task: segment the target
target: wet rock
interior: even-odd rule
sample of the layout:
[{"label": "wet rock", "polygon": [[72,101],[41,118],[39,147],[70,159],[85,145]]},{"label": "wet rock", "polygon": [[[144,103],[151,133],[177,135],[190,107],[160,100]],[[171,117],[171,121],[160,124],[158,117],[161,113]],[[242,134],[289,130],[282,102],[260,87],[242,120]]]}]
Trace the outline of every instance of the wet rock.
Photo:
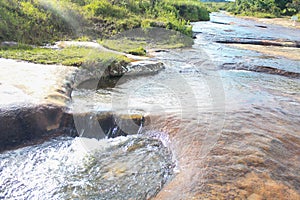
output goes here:
[{"label": "wet rock", "polygon": [[[56,135],[65,133],[72,119],[66,113],[64,108],[59,106],[51,105],[20,105],[16,106],[13,106],[9,108],[0,108],[0,150],[1,151],[12,148],[38,141],[47,139]],[[63,128],[65,131],[62,131]]]},{"label": "wet rock", "polygon": [[163,63],[159,62],[151,61],[135,61],[137,62],[133,62],[128,65],[126,75],[145,75],[158,73],[160,71],[164,69],[164,67]]},{"label": "wet rock", "polygon": [[214,42],[218,43],[233,44],[250,44],[254,45],[271,46],[289,47],[293,47],[300,48],[300,42],[298,41],[286,41],[268,40],[256,39],[238,38],[232,38],[230,39],[217,40]]},{"label": "wet rock", "polygon": [[118,77],[123,76],[126,72],[127,74],[128,68],[128,63],[122,62],[118,62],[120,63],[114,63],[107,68],[104,74],[104,76],[114,77]]},{"label": "wet rock", "polygon": [[157,53],[164,52],[169,52],[169,50],[163,49],[157,49],[153,51]]},{"label": "wet rock", "polygon": [[214,21],[209,21],[212,23],[224,25],[231,25],[231,23],[224,22]]},{"label": "wet rock", "polygon": [[192,37],[193,39],[197,39],[197,36],[198,34],[202,34],[202,32],[200,31],[197,32],[193,31]]},{"label": "wet rock", "polygon": [[75,77],[75,88],[84,89],[94,89],[105,88],[110,87],[110,88],[114,87],[119,80],[123,76],[138,76],[155,74],[164,69],[164,64],[160,62],[143,60],[144,61],[137,61],[129,63],[129,64],[124,62],[114,63],[108,67],[95,69],[83,69],[78,72]]},{"label": "wet rock", "polygon": [[125,66],[124,67],[124,63],[117,64],[112,66],[107,69],[109,71],[107,72],[110,77],[119,77],[125,75],[135,75],[133,76],[144,75],[153,74],[157,73],[163,69],[164,69],[164,67],[163,63],[154,61],[149,61],[143,60],[145,61],[138,61],[132,62]]},{"label": "wet rock", "polygon": [[12,60],[0,59],[0,78],[1,82],[0,89],[0,151],[16,147],[20,145],[25,145],[31,142],[46,139],[55,135],[69,132],[64,130],[70,128],[70,134],[72,129],[69,125],[72,121],[71,116],[67,113],[67,108],[73,85],[72,77],[76,69],[71,67],[58,66],[54,65],[42,65],[23,62],[19,62]]},{"label": "wet rock", "polygon": [[220,67],[221,69],[230,70],[241,70],[257,72],[262,73],[277,75],[283,76],[291,78],[300,78],[300,73],[296,72],[289,71],[268,66],[260,66],[256,65],[252,66],[247,66],[241,63],[223,63]]},{"label": "wet rock", "polygon": [[267,26],[263,25],[255,25],[256,27],[263,28],[267,28]]}]

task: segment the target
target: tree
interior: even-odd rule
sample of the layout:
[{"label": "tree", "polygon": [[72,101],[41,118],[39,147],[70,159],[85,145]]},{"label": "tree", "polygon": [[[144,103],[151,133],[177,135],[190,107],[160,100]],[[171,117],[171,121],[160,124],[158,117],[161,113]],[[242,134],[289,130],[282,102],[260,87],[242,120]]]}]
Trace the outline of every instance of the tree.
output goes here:
[{"label": "tree", "polygon": [[300,0],[291,0],[293,1],[286,4],[286,8],[289,14],[295,14],[299,12],[300,12]]}]

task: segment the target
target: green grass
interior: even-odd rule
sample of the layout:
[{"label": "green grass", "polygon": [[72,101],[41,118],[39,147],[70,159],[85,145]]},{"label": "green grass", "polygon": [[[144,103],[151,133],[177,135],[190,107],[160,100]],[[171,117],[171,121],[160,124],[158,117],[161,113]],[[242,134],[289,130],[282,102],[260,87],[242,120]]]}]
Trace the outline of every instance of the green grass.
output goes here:
[{"label": "green grass", "polygon": [[193,44],[193,39],[185,35],[172,30],[167,30],[163,28],[147,28],[145,29],[137,29],[126,32],[111,38],[110,39],[98,40],[99,43],[108,48],[116,51],[128,53],[136,55],[146,55],[144,50],[155,49],[172,49],[176,48],[189,47]]},{"label": "green grass", "polygon": [[138,49],[142,49],[144,50],[147,45],[146,41],[133,40],[127,39],[129,38],[126,38],[122,39],[110,39],[99,41],[97,41],[105,47],[114,50],[126,53],[131,53]]},{"label": "green grass", "polygon": [[108,66],[112,63],[119,62],[125,62],[127,63],[131,61],[125,56],[108,52],[101,51],[97,49],[91,48],[74,47],[70,47],[59,50],[50,49],[46,48],[32,48],[34,47],[20,48],[22,49],[14,47],[10,48],[6,48],[0,49],[0,57],[5,58],[13,59],[22,60],[35,63],[44,64],[60,64],[68,66],[86,67],[94,65],[98,65],[100,64]]}]

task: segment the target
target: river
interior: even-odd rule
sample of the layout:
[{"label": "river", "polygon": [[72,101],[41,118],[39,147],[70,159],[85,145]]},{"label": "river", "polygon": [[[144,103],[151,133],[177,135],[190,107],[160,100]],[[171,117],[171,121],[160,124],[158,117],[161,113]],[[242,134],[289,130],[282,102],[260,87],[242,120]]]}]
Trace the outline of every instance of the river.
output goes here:
[{"label": "river", "polygon": [[[242,40],[255,41],[261,40],[276,41],[300,41],[300,30],[273,25],[260,24],[254,21],[232,17],[222,13],[212,13],[210,22],[197,22],[193,24],[193,30],[197,35],[192,48],[157,52],[151,60],[164,62],[165,70],[153,75],[137,77],[124,76],[112,87],[101,87],[96,90],[77,89],[72,93],[73,102],[72,107],[73,111],[97,114],[110,111],[114,113],[136,114],[145,116],[145,122],[141,127],[141,131],[137,125],[138,134],[99,140],[83,137],[87,134],[83,132],[80,138],[60,137],[40,144],[2,153],[0,157],[0,199],[146,199],[150,198],[163,199],[294,199],[300,199],[300,61],[282,56],[266,54],[218,42],[222,40],[238,41]],[[89,123],[85,123],[86,129],[91,129]]]}]

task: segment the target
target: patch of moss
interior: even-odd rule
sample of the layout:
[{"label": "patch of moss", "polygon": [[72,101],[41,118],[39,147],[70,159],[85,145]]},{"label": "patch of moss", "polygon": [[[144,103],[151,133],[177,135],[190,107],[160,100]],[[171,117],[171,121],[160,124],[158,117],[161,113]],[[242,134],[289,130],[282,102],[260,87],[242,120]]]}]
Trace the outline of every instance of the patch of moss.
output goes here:
[{"label": "patch of moss", "polygon": [[44,64],[60,64],[68,66],[86,67],[92,65],[98,65],[102,63],[108,64],[106,63],[125,62],[127,63],[131,61],[126,57],[122,55],[109,52],[103,51],[93,48],[74,47],[70,47],[59,50],[44,48],[37,47],[37,48],[19,49],[15,47],[10,48],[8,47],[4,49],[0,49],[0,57],[5,58],[13,59],[22,60],[35,63]]}]

